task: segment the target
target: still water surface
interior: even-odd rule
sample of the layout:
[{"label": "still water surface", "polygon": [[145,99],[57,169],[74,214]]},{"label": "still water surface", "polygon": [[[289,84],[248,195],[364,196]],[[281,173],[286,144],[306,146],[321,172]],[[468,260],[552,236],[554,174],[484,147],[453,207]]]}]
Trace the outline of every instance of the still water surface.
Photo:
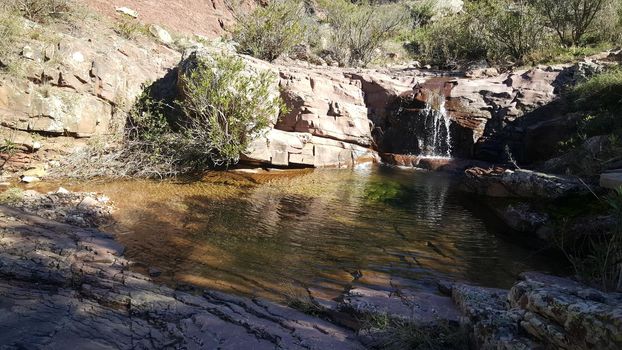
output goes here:
[{"label": "still water surface", "polygon": [[357,277],[359,282],[382,288],[399,285],[415,288],[429,288],[436,278],[451,278],[493,287],[509,287],[518,273],[527,270],[557,272],[560,268],[544,255],[511,242],[504,236],[504,229],[496,227],[476,211],[471,200],[459,193],[447,175],[383,167],[370,167],[352,170],[320,170],[255,174],[214,172],[199,182],[123,181],[82,184],[74,189],[102,192],[109,196],[118,208],[115,215],[116,224],[105,229],[113,232],[127,248],[126,255],[138,264],[136,269],[144,271],[151,267],[162,271],[159,281],[170,284],[191,284],[247,295],[255,295],[278,300],[297,289],[311,287],[334,297]]}]

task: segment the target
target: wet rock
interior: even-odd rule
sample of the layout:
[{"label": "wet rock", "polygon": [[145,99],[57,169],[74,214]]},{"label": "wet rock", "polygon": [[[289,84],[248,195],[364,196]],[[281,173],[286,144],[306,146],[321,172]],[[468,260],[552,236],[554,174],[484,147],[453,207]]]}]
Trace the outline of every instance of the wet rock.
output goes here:
[{"label": "wet rock", "polygon": [[112,220],[112,213],[113,207],[105,198],[99,197],[94,193],[80,193],[70,192],[60,187],[58,191],[45,194],[30,190],[24,192],[19,200],[12,203],[12,206],[20,209],[28,213],[37,215],[42,217],[60,222],[68,223],[82,227],[94,227],[108,223]]},{"label": "wet rock", "polygon": [[558,199],[572,195],[588,193],[589,190],[580,182],[572,178],[547,174],[523,169],[512,170],[501,168],[485,169],[476,167],[467,169],[465,178],[463,179],[462,188],[469,192],[492,197],[525,198]]},{"label": "wet rock", "polygon": [[161,274],[162,273],[161,270],[155,267],[151,267],[148,269],[148,273],[150,277],[159,277]]},{"label": "wet rock", "polygon": [[455,173],[462,173],[467,169],[476,166],[489,166],[489,164],[485,162],[470,159],[450,158],[428,157],[415,155],[383,153],[379,155],[385,164],[406,167],[418,168],[433,171],[439,171]]},{"label": "wet rock", "polygon": [[459,313],[450,298],[426,292],[409,292],[405,290],[387,291],[370,289],[366,287],[359,286],[352,289],[343,296],[340,309],[348,309],[358,314],[365,315],[386,315],[390,318],[397,319],[417,324],[426,324],[435,323],[440,321],[457,322],[459,318]]}]

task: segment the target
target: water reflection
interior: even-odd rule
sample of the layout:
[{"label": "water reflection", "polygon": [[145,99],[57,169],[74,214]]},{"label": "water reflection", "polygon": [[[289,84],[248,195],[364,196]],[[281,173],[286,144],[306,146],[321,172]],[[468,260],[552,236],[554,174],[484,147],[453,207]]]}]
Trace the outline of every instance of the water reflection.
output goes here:
[{"label": "water reflection", "polygon": [[399,284],[420,288],[436,277],[462,279],[489,286],[505,287],[511,284],[518,272],[529,269],[554,270],[554,266],[545,257],[534,255],[519,246],[508,243],[486,227],[481,219],[465,206],[464,200],[452,190],[451,179],[439,174],[422,173],[381,167],[353,170],[327,170],[290,174],[265,175],[213,174],[203,182],[186,183],[133,181],[82,185],[80,189],[100,191],[110,196],[119,208],[116,215],[118,224],[111,228],[127,248],[127,255],[143,269],[153,266],[163,271],[160,280],[167,283],[188,283],[234,292],[278,299],[292,285],[321,288],[330,293],[338,293],[357,275],[363,282],[380,286]]}]

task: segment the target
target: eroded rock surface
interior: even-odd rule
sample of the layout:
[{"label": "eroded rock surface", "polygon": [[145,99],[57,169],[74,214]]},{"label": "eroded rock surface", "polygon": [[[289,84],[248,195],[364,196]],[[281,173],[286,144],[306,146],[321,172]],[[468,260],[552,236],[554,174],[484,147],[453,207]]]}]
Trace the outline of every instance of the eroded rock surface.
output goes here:
[{"label": "eroded rock surface", "polygon": [[55,349],[79,348],[100,349],[200,349],[210,348],[233,349],[357,349],[362,347],[352,337],[351,333],[329,323],[282,306],[259,300],[252,300],[209,291],[190,294],[155,285],[147,277],[128,271],[130,263],[121,256],[123,248],[109,236],[97,230],[81,228],[48,220],[5,207],[0,207],[0,306],[0,349],[36,348]]},{"label": "eroded rock surface", "polygon": [[476,167],[468,169],[462,184],[463,188],[469,192],[494,197],[544,199],[558,199],[574,195],[587,193],[590,190],[578,180],[564,176],[559,176],[521,169],[512,170],[501,168],[485,169]]},{"label": "eroded rock surface", "polygon": [[473,338],[478,348],[515,349],[553,348],[558,349],[618,349],[622,344],[622,295],[618,293],[604,293],[571,280],[537,273],[523,273],[519,282],[509,291],[461,285],[453,286],[453,297],[473,329]]}]

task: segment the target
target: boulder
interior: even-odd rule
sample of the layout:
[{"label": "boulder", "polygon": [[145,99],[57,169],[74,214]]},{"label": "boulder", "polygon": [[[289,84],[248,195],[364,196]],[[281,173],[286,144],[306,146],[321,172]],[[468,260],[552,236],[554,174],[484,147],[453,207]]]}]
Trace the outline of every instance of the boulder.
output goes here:
[{"label": "boulder", "polygon": [[139,15],[138,12],[130,8],[126,7],[120,7],[116,9],[116,11],[123,14],[134,18],[138,18]]},{"label": "boulder", "polygon": [[522,280],[511,289],[508,298],[511,307],[525,312],[519,326],[527,333],[548,347],[566,349],[618,349],[622,347],[622,294],[614,293],[609,294],[593,289],[571,280],[535,273],[526,273],[521,276]]},{"label": "boulder", "polygon": [[620,172],[615,172],[605,173],[600,175],[600,186],[605,188],[614,189],[618,190],[616,189],[622,188],[622,171],[618,171]]},{"label": "boulder", "polygon": [[173,39],[169,32],[163,28],[157,25],[151,25],[149,28],[150,33],[158,40],[164,44],[169,44],[173,43]]},{"label": "boulder", "polygon": [[554,224],[550,216],[546,213],[536,209],[527,203],[517,203],[515,204],[510,204],[506,206],[502,205],[495,205],[493,209],[504,223],[513,230],[521,233],[534,234],[539,240],[550,241],[555,232]]},{"label": "boulder", "polygon": [[469,192],[494,197],[544,199],[550,200],[563,198],[572,195],[583,194],[588,193],[589,189],[579,181],[569,177],[552,175],[528,170],[520,169],[512,170],[501,168],[486,169],[474,167],[466,170],[466,175],[463,179],[462,188]]},{"label": "boulder", "polygon": [[489,349],[536,349],[543,348],[576,350],[599,349],[618,349],[622,344],[622,293],[606,293],[590,288],[573,280],[532,272],[521,274],[521,279],[510,290],[494,289],[462,284],[455,284],[452,289],[452,298],[464,316],[463,320],[472,330],[472,339],[476,348]]}]

